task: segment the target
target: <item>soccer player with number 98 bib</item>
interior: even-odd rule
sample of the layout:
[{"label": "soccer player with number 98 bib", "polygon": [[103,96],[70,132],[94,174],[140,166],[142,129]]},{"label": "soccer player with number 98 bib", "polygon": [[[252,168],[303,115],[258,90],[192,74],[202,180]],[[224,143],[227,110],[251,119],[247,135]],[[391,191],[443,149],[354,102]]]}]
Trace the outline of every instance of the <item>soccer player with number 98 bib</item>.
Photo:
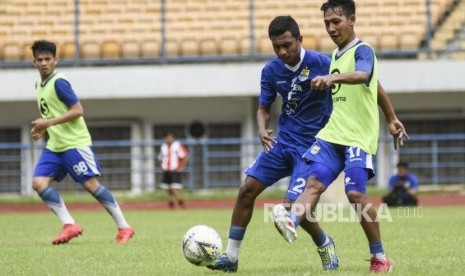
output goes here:
[{"label": "soccer player with number 98 bib", "polygon": [[118,227],[118,234],[115,240],[120,243],[127,243],[134,234],[134,230],[127,222],[119,206],[111,192],[98,182],[97,177],[101,174],[100,167],[91,147],[92,141],[83,116],[84,112],[79,100],[65,76],[55,70],[58,60],[56,56],[56,45],[52,42],[40,40],[33,43],[32,50],[34,59],[33,63],[40,74],[41,80],[36,83],[37,101],[41,116],[32,122],[31,135],[34,140],[40,140],[46,132],[48,136],[46,147],[41,156],[35,169],[32,182],[33,188],[39,195],[47,206],[55,213],[62,223],[63,227],[59,235],[53,240],[53,244],[63,244],[82,234],[83,229],[71,216],[62,198],[56,189],[50,186],[52,181],[60,181],[68,174],[97,199],[113,218]]}]

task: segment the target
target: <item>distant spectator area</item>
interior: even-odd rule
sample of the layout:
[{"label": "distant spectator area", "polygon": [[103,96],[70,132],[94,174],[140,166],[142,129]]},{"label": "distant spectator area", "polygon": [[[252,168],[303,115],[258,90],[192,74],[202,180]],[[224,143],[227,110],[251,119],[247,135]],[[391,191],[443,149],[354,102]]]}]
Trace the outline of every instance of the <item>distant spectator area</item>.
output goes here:
[{"label": "distant spectator area", "polygon": [[[272,50],[266,30],[271,19],[278,15],[292,15],[300,24],[304,47],[328,53],[334,48],[334,44],[326,33],[320,8],[323,1],[294,1],[291,5],[287,1],[275,0],[247,1],[243,0],[166,0],[162,1],[144,0],[6,0],[0,2],[0,61],[27,61],[33,58],[29,47],[35,39],[47,39],[58,43],[59,57],[63,59],[108,59],[206,56],[236,56],[272,54]],[[426,0],[365,0],[357,2],[357,16],[356,33],[378,51],[390,51],[417,50],[424,47],[428,28]],[[465,1],[443,0],[431,0],[431,23],[433,34],[440,33],[439,38],[433,37],[433,46],[437,49],[446,48],[463,25]],[[445,33],[439,31],[448,18],[453,22],[447,23]]]}]

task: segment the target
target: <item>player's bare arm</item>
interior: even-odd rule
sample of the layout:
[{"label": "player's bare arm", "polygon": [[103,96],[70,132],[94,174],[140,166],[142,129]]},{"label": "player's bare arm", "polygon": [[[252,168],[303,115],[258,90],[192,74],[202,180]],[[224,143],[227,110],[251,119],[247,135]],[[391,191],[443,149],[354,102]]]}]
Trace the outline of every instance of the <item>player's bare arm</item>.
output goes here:
[{"label": "player's bare arm", "polygon": [[363,71],[356,71],[347,73],[339,74],[331,74],[323,76],[317,76],[311,80],[311,85],[312,89],[319,90],[323,90],[332,86],[334,83],[353,84],[366,83],[369,77],[369,74]]},{"label": "player's bare arm", "polygon": [[49,127],[55,125],[60,124],[71,121],[80,117],[84,115],[84,113],[82,105],[78,102],[72,106],[71,107],[68,111],[57,117],[48,119],[39,118],[35,119],[32,123],[32,128],[36,130],[37,131],[41,131],[45,130]]},{"label": "player's bare arm", "polygon": [[268,107],[260,105],[257,111],[257,122],[259,135],[261,143],[265,151],[266,152],[267,152],[273,148],[273,143],[277,143],[277,142],[271,135],[273,131],[267,128],[270,120],[270,115],[269,113],[270,107]]},{"label": "player's bare arm", "polygon": [[396,150],[403,145],[403,139],[405,136],[408,140],[409,137],[401,121],[397,117],[395,113],[394,109],[387,94],[379,81],[378,82],[378,104],[382,110],[385,115],[390,133],[393,137],[394,147]]}]

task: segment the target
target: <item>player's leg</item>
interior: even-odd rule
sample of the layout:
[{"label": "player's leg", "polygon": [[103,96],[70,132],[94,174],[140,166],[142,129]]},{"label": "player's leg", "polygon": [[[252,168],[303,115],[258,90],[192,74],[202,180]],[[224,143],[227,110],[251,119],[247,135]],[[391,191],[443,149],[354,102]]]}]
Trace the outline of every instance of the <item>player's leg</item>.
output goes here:
[{"label": "player's leg", "polygon": [[173,172],[171,181],[172,183],[170,187],[171,189],[174,202],[177,202],[180,207],[184,208],[184,199],[182,198],[181,191],[183,187],[183,186],[181,182],[181,174],[178,172]]},{"label": "player's leg", "polygon": [[306,232],[310,234],[317,247],[318,251],[322,260],[324,270],[332,270],[338,268],[338,259],[335,253],[335,247],[332,240],[320,227],[313,214],[318,203],[321,195],[326,189],[337,177],[337,172],[341,171],[343,166],[343,151],[329,143],[322,141],[318,141],[304,154],[304,158],[311,163],[304,168],[308,171],[305,175],[308,179],[301,184],[297,179],[295,186],[291,186],[286,197],[295,201],[291,208],[291,212],[287,212],[277,205],[274,210],[275,224],[286,241],[291,242],[296,227],[302,226]]},{"label": "player's leg", "polygon": [[371,155],[364,152],[361,149],[353,147],[347,147],[346,152],[345,187],[345,191],[350,203],[360,215],[360,223],[368,240],[371,257],[371,261],[370,272],[386,272],[391,270],[391,264],[390,259],[386,258],[381,239],[379,224],[376,211],[368,200],[366,194],[366,186],[368,181],[374,174]]},{"label": "player's leg", "polygon": [[61,181],[66,175],[66,171],[62,164],[60,155],[49,150],[45,149],[41,156],[35,169],[32,184],[33,189],[36,191],[43,201],[53,213],[55,213],[63,225],[62,229],[59,235],[53,240],[53,244],[59,244],[66,243],[73,238],[81,235],[83,231],[82,227],[75,222],[68,210],[62,198],[56,189],[50,186],[50,183],[54,180]]},{"label": "player's leg", "polygon": [[167,191],[168,199],[168,205],[171,209],[175,207],[175,198],[174,191],[171,187],[171,185],[168,185]]},{"label": "player's leg", "polygon": [[243,184],[239,189],[232,215],[228,239],[228,244],[225,253],[212,264],[208,268],[215,270],[220,270],[226,272],[233,272],[237,271],[238,265],[238,259],[240,247],[246,231],[247,226],[252,218],[255,200],[260,193],[268,187],[280,179],[288,175],[290,169],[283,157],[280,147],[277,146],[267,153],[262,152],[255,161],[246,171],[247,176]]},{"label": "player's leg", "polygon": [[97,179],[97,176],[101,175],[99,164],[91,148],[89,147],[78,149],[71,149],[64,152],[63,156],[64,162],[69,174],[76,182],[81,183],[86,190],[94,196],[113,218],[118,227],[117,241],[121,243],[126,243],[134,234],[134,230],[127,222],[120,208],[120,207],[112,193],[104,186],[99,183]]},{"label": "player's leg", "polygon": [[168,201],[168,205],[170,208],[174,208],[175,206],[175,200],[174,195],[172,189],[172,173],[168,171],[163,171],[162,176],[162,178],[160,186],[161,189],[165,189],[167,191]]}]

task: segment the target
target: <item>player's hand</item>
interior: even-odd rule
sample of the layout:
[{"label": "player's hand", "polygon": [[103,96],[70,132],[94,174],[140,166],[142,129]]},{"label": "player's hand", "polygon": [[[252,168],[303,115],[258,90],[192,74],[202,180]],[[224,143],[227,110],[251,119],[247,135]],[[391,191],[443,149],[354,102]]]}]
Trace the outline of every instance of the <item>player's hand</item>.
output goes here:
[{"label": "player's hand", "polygon": [[36,130],[37,131],[42,131],[46,129],[50,126],[48,120],[42,118],[38,118],[31,122],[32,128]]},{"label": "player's hand", "polygon": [[402,122],[397,119],[396,119],[391,122],[390,121],[388,125],[390,133],[393,136],[394,148],[396,150],[404,145],[403,140],[404,138],[409,139],[409,137]]},{"label": "player's hand", "polygon": [[265,152],[268,153],[273,147],[273,143],[276,144],[277,142],[275,138],[271,136],[273,132],[273,130],[272,129],[269,129],[261,131],[260,130],[259,134],[262,146],[263,146]]},{"label": "player's hand", "polygon": [[327,75],[325,76],[318,76],[312,79],[311,82],[311,88],[315,90],[323,90],[332,86],[333,85],[332,76],[333,75]]},{"label": "player's hand", "polygon": [[37,130],[37,129],[33,127],[32,129],[31,127],[31,135],[33,139],[34,140],[36,141],[42,138],[45,132],[45,130]]}]

